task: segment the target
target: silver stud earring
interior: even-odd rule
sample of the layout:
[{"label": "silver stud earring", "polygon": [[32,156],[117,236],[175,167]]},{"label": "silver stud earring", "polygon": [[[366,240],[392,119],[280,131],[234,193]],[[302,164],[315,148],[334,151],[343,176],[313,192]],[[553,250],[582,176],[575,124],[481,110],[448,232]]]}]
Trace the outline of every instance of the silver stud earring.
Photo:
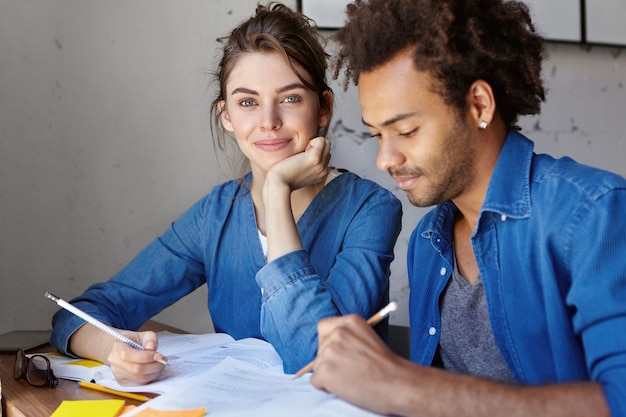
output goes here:
[{"label": "silver stud earring", "polygon": [[487,128],[488,124],[489,123],[485,121],[481,121],[479,124],[479,129],[483,130]]}]

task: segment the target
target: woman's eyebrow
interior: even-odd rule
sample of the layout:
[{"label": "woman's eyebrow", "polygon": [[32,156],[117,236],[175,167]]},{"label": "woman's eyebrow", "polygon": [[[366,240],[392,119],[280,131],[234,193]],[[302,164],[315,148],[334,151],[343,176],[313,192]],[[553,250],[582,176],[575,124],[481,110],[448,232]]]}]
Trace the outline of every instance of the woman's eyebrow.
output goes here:
[{"label": "woman's eyebrow", "polygon": [[[295,82],[297,83],[292,83],[276,89],[276,93],[281,93],[295,89],[308,89],[303,83]],[[236,87],[230,94],[233,95],[238,93],[243,94],[258,95],[258,91],[245,87]]]},{"label": "woman's eyebrow", "polygon": [[239,88],[235,88],[231,93],[231,95],[237,94],[238,93],[245,94],[258,95],[258,93],[254,90],[244,87],[237,87]]},{"label": "woman's eyebrow", "polygon": [[280,88],[275,91],[279,93],[295,89],[307,89],[307,88],[304,84],[297,82],[295,83],[289,84]]}]

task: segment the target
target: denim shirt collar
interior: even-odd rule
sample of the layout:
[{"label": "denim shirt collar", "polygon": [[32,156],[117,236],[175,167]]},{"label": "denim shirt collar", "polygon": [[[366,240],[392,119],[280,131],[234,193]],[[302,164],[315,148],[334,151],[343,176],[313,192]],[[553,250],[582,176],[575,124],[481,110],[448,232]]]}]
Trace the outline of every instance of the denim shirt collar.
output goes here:
[{"label": "denim shirt collar", "polygon": [[504,143],[492,175],[484,203],[481,212],[492,211],[513,218],[528,218],[531,212],[530,185],[531,168],[534,143],[516,131],[510,131]]},{"label": "denim shirt collar", "polygon": [[[516,131],[510,131],[503,145],[491,178],[485,200],[481,209],[480,218],[486,212],[495,212],[511,218],[524,218],[529,217],[531,212],[530,189],[531,163],[532,165],[534,143]],[[458,209],[450,200],[434,208],[429,224],[424,225],[421,236],[432,240],[438,250],[442,252],[452,245],[452,229]]]}]

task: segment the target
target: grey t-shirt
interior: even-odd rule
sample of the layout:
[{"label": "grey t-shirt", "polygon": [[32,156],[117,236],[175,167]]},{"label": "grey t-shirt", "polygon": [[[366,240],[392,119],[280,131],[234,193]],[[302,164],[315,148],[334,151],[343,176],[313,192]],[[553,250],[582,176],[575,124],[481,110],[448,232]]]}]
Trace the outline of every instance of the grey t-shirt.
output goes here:
[{"label": "grey t-shirt", "polygon": [[480,275],[473,285],[467,282],[459,273],[455,262],[452,278],[447,285],[440,303],[441,319],[441,330],[439,351],[444,368],[454,372],[484,377],[495,381],[509,383],[517,383],[495,342],[491,325],[483,284]]}]

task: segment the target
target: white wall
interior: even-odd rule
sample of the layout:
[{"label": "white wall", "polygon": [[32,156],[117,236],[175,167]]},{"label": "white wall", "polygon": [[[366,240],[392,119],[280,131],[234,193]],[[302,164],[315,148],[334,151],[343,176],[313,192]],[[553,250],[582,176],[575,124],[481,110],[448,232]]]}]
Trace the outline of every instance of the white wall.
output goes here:
[{"label": "white wall", "polygon": [[[46,290],[68,299],[80,293],[91,283],[107,279],[190,205],[229,176],[227,163],[218,168],[209,133],[210,74],[218,51],[216,39],[252,13],[257,0],[170,0],[0,0],[0,333],[18,328],[47,329],[55,306],[42,296]],[[550,93],[542,116],[522,121],[526,132],[537,141],[539,151],[571,155],[578,160],[626,175],[626,56],[621,49],[550,44],[545,74]],[[337,105],[332,132],[334,165],[348,168],[394,190],[395,183],[374,168],[377,143],[367,138],[360,121],[360,109],[353,87],[346,93],[336,84]],[[402,309],[391,318],[395,324],[408,324],[405,255],[407,238],[424,210],[411,207],[402,193],[397,193],[405,206],[404,230],[398,243],[392,278],[392,297],[401,300]],[[157,317],[165,322],[194,332],[211,330],[206,307],[206,290],[200,290]],[[285,2],[295,7],[295,0]]]},{"label": "white wall", "polygon": [[[46,290],[68,299],[81,293],[89,284],[108,278],[188,207],[226,177],[218,168],[209,131],[210,75],[218,49],[216,38],[226,35],[236,24],[253,13],[257,0],[149,0],[0,0],[0,333],[16,328],[48,328],[56,306],[42,297]],[[207,323],[206,301],[200,314],[189,321]]]}]

